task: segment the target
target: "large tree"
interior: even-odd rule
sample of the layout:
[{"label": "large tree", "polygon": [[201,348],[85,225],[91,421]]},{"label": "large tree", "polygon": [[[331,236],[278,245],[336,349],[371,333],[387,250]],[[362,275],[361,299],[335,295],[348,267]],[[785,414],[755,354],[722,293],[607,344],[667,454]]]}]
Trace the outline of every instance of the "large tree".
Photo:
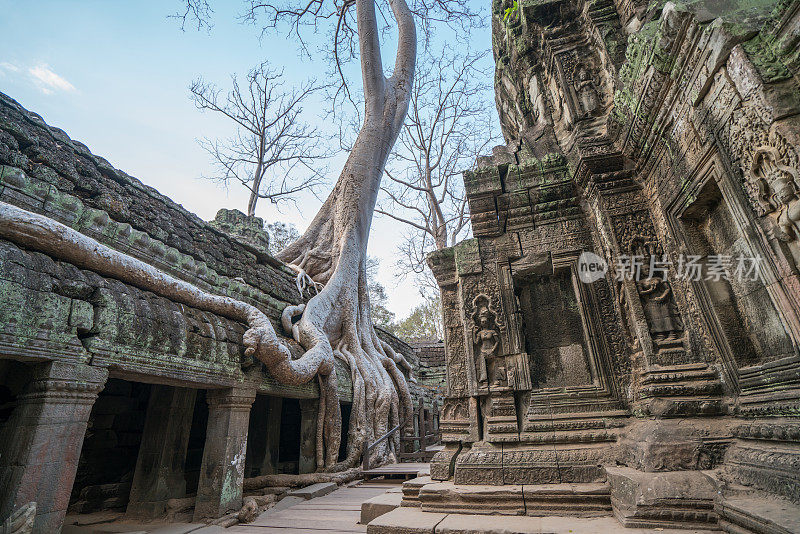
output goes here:
[{"label": "large tree", "polygon": [[[425,24],[434,20],[454,21],[473,16],[465,0],[433,0],[411,5],[402,0],[312,0],[297,5],[268,0],[264,2],[251,1],[247,13],[254,20],[267,16],[266,28],[287,24],[291,34],[299,36],[305,27],[315,29],[329,22],[332,26],[335,64],[341,65],[340,51],[345,50],[360,61],[364,105],[360,130],[334,188],[303,235],[277,256],[297,271],[298,277],[319,289],[306,305],[285,309],[283,324],[305,349],[304,355],[295,361],[269,325],[262,322],[245,333],[246,350],[264,362],[276,379],[286,383],[303,383],[318,377],[321,392],[317,441],[317,467],[334,470],[357,465],[363,443],[373,441],[402,421],[411,421],[412,407],[406,379],[400,367],[407,369],[407,363],[378,338],[374,329],[369,299],[366,251],[375,205],[386,162],[406,118],[414,76],[417,51],[416,15]],[[353,400],[346,460],[337,462],[341,433],[341,417],[334,363],[336,357],[348,363],[353,383]],[[379,20],[390,20],[398,41],[391,76],[384,73]],[[391,456],[392,441],[383,441],[373,452],[373,461],[383,461]]]}]

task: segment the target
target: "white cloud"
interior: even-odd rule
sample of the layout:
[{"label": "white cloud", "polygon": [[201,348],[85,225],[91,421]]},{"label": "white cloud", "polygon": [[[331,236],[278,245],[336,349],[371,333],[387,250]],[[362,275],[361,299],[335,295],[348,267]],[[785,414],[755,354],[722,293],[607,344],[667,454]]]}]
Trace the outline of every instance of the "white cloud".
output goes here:
[{"label": "white cloud", "polygon": [[76,90],[74,86],[68,81],[51,70],[47,63],[28,68],[28,72],[36,86],[45,94],[52,94],[56,91],[62,91],[71,92]]},{"label": "white cloud", "polygon": [[20,70],[18,66],[8,62],[0,62],[0,70],[10,72],[17,72]]}]

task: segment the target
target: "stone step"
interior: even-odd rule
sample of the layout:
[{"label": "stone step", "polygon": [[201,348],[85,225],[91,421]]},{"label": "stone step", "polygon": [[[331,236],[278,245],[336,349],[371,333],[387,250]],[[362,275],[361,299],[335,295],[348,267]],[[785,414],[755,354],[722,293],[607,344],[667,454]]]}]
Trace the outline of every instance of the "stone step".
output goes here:
[{"label": "stone step", "polygon": [[800,506],[782,499],[750,496],[746,498],[737,498],[723,499],[716,502],[715,510],[719,516],[719,525],[726,532],[732,534],[795,534],[800,532]]},{"label": "stone step", "polygon": [[[652,533],[652,529],[625,528],[612,517],[582,518],[554,516],[541,517],[521,516],[496,516],[465,514],[449,514],[423,511],[413,507],[400,507],[373,520],[367,527],[367,534],[554,534],[639,534]],[[714,530],[659,529],[659,534],[714,534]]]},{"label": "stone step", "polygon": [[423,511],[428,512],[542,516],[547,515],[566,515],[578,517],[590,517],[611,515],[610,491],[608,485],[600,483],[569,484],[513,485],[494,486],[490,485],[457,485],[451,482],[427,483],[419,489],[418,500]]},{"label": "stone step", "polygon": [[627,467],[616,467],[606,466],[606,470],[608,482],[611,487],[611,500],[614,514],[622,524],[629,527],[652,528],[717,528],[718,518],[714,510],[714,501],[717,491],[715,481],[702,471],[643,472]]},{"label": "stone step", "polygon": [[401,502],[404,494],[397,492],[390,491],[371,498],[361,504],[361,509],[360,523],[365,525],[376,518],[401,506]]},{"label": "stone step", "polygon": [[402,506],[410,506],[419,507],[419,490],[425,485],[433,482],[430,476],[421,476],[404,482],[402,486],[402,491],[403,497],[402,502]]}]

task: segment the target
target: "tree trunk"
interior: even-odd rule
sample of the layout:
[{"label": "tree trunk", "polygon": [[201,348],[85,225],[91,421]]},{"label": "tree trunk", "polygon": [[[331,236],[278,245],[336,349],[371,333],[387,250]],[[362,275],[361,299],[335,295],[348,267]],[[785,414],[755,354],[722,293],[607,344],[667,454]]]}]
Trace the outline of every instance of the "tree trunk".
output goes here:
[{"label": "tree trunk", "polygon": [[247,215],[250,217],[255,217],[256,206],[259,199],[259,195],[260,185],[263,178],[263,140],[262,142],[262,147],[259,153],[259,162],[254,172],[252,184],[250,188],[250,195],[247,210]]},{"label": "tree trunk", "polygon": [[[374,0],[356,0],[360,54],[365,98],[365,118],[357,139],[333,190],[302,237],[278,254],[278,258],[293,266],[301,277],[306,277],[325,287],[303,308],[289,309],[284,315],[303,312],[299,321],[284,321],[307,352],[295,364],[307,359],[310,365],[316,365],[322,387],[317,449],[318,464],[329,470],[339,470],[357,465],[363,443],[373,441],[402,420],[409,421],[413,410],[406,380],[397,365],[402,360],[381,342],[373,329],[367,287],[366,254],[369,234],[380,183],[388,156],[397,138],[407,113],[416,57],[416,36],[413,17],[404,0],[390,0],[399,31],[399,42],[394,72],[391,78],[385,78],[382,69]],[[336,390],[333,358],[342,359],[350,369],[354,392],[349,433],[347,457],[342,463],[337,463],[341,432],[341,414]],[[381,462],[391,458],[391,447],[398,448],[399,438],[392,442],[384,441],[374,452],[374,462]]]}]

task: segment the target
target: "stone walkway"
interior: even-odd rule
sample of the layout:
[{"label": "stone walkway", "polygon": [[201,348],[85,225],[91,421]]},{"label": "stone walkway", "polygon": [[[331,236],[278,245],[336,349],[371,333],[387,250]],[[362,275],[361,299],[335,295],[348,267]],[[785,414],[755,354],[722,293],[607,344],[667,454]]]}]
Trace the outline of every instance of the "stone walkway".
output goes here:
[{"label": "stone walkway", "polygon": [[400,488],[400,483],[382,483],[364,483],[350,487],[342,487],[327,495],[302,502],[281,510],[267,510],[252,523],[245,525],[239,525],[226,529],[225,533],[250,534],[313,534],[366,533],[366,525],[359,525],[361,505],[364,501],[381,494],[392,488]]}]

